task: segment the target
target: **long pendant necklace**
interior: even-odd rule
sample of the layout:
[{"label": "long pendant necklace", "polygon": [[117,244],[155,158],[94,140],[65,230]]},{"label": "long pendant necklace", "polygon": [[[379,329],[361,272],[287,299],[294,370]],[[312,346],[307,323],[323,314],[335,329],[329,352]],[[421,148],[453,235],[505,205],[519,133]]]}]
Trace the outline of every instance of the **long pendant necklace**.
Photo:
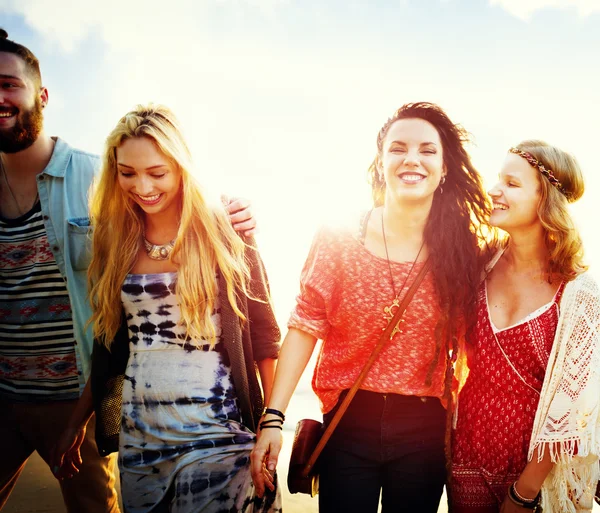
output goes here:
[{"label": "long pendant necklace", "polygon": [[[19,214],[19,216],[23,216],[25,214],[22,210],[15,196],[8,180],[7,174],[3,163],[0,157],[0,170],[2,173],[8,191],[12,199]],[[39,198],[39,193],[40,192],[36,191],[36,195],[32,207],[36,204]]]},{"label": "long pendant necklace", "polygon": [[[402,293],[410,275],[414,268],[422,251],[425,242],[423,241],[415,259],[414,260],[405,279],[404,280],[400,289],[397,294],[396,292],[391,263],[389,257],[388,249],[384,224],[383,213],[382,211],[381,220],[381,226],[386,256],[394,297],[392,303],[388,306],[384,307],[384,317],[389,323],[392,319],[396,310],[400,304],[400,296]],[[400,331],[399,327],[400,323],[399,322],[391,334],[391,338]]]}]

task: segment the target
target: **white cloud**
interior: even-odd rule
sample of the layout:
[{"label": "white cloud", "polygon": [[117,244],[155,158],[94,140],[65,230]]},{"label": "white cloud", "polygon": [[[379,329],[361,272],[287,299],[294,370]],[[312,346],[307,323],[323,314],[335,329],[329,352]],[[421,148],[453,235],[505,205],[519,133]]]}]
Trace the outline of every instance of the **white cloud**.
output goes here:
[{"label": "white cloud", "polygon": [[524,20],[528,20],[534,12],[546,9],[575,9],[580,16],[587,16],[595,12],[600,12],[600,0],[490,0],[490,5],[499,5],[510,13],[519,18]]},{"label": "white cloud", "polygon": [[258,12],[268,19],[273,19],[278,7],[286,4],[288,0],[175,0],[166,4],[161,0],[107,0],[100,2],[93,0],[80,0],[76,2],[60,0],[50,2],[46,0],[3,0],[0,6],[0,12],[22,15],[30,26],[52,41],[58,42],[64,50],[71,51],[82,40],[95,30],[99,31],[105,40],[113,46],[132,46],[139,42],[138,36],[148,30],[154,32],[154,38],[147,38],[159,45],[165,41],[182,42],[198,36],[198,20],[206,19],[211,11],[220,10],[229,16],[242,15],[250,11]]}]

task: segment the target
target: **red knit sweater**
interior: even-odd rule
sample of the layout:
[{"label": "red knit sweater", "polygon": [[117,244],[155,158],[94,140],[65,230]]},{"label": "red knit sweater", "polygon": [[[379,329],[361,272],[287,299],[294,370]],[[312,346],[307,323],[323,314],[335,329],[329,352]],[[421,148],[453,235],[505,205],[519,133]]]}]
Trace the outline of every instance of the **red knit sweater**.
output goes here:
[{"label": "red knit sweater", "polygon": [[[321,229],[315,238],[301,276],[301,290],[287,327],[299,329],[323,340],[312,383],[325,414],[335,406],[342,391],[351,387],[364,365],[387,323],[383,313],[384,307],[389,306],[394,296],[389,268],[386,260],[370,253],[352,232]],[[440,315],[439,306],[431,272],[423,281],[404,315],[403,332],[396,335],[383,350],[362,385],[362,389],[383,393],[442,397],[445,363],[444,350],[440,354],[430,387],[425,385],[428,370],[435,353],[434,331]],[[400,288],[412,266],[412,262],[391,262],[396,290]],[[423,263],[417,263],[409,276],[403,295],[419,272]]]}]

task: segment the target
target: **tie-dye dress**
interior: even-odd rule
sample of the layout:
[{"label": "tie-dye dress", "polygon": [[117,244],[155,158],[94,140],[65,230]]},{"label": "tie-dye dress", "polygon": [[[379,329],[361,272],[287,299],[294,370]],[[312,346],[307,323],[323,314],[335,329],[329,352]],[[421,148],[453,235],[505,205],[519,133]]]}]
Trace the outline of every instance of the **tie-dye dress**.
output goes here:
[{"label": "tie-dye dress", "polygon": [[122,300],[126,315],[130,340],[130,352],[123,389],[119,460],[124,507],[127,513],[158,512],[185,513],[210,512],[281,512],[281,502],[279,490],[260,499],[256,497],[250,473],[249,458],[256,436],[242,425],[228,357],[221,340],[220,307],[216,305],[212,316],[217,332],[217,345],[212,351],[207,343],[196,344],[176,338],[183,333],[178,323],[180,313],[175,294],[176,273],[128,275],[122,287]]}]

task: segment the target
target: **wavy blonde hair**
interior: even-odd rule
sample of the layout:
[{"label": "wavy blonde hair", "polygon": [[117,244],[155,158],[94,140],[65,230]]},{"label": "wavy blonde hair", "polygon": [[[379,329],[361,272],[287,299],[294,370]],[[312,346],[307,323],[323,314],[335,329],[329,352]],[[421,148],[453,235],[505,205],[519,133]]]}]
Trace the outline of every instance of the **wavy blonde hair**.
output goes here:
[{"label": "wavy blonde hair", "polygon": [[580,167],[574,156],[541,140],[526,140],[517,145],[516,148],[529,153],[550,170],[563,186],[564,194],[554,186],[540,173],[538,178],[540,183],[541,198],[537,209],[539,218],[544,229],[545,241],[548,252],[549,278],[556,277],[562,280],[569,281],[575,279],[578,275],[587,270],[587,266],[583,262],[583,247],[582,240],[568,209],[568,204],[577,201],[583,194],[585,189],[583,175]]},{"label": "wavy blonde hair", "polygon": [[178,269],[176,293],[181,312],[181,323],[191,341],[208,340],[213,347],[217,333],[211,317],[218,293],[215,275],[217,268],[226,281],[228,300],[239,318],[246,320],[237,303],[236,290],[246,291],[250,273],[244,257],[245,244],[235,233],[224,210],[210,208],[198,183],[192,174],[192,158],[176,117],[167,107],[155,105],[139,106],[121,118],[107,138],[102,161],[102,170],[91,199],[91,220],[93,227],[93,256],[88,272],[94,338],[109,348],[122,320],[121,288],[126,276],[134,264],[143,241],[144,229],[143,211],[122,190],[118,183],[116,150],[126,139],[140,137],[149,138],[163,154],[181,171],[182,193],[179,228],[170,260]]}]

